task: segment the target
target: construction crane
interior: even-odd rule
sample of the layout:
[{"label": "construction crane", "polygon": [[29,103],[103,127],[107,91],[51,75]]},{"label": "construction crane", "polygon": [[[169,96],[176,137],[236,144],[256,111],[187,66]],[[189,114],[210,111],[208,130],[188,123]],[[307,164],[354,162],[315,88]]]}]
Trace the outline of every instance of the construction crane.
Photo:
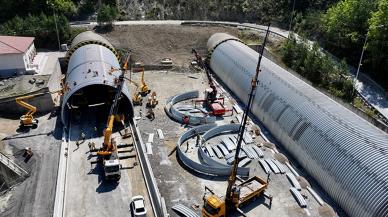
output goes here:
[{"label": "construction crane", "polygon": [[210,88],[205,89],[205,98],[201,100],[195,100],[195,103],[200,102],[202,102],[204,106],[208,107],[211,111],[206,114],[217,116],[223,116],[228,112],[232,112],[231,115],[233,115],[233,109],[229,109],[225,107],[224,102],[224,98],[222,97],[217,97],[218,92],[215,84],[209,70],[207,66],[203,61],[202,58],[194,48],[193,47],[192,52],[195,56],[197,62],[200,68],[205,70]]},{"label": "construction crane", "polygon": [[32,99],[32,98],[44,95],[49,93],[50,94],[60,93],[58,94],[61,95],[63,94],[63,89],[59,90],[51,92],[49,91],[41,93],[33,94],[25,96],[15,98],[16,103],[22,107],[28,109],[27,113],[26,113],[20,117],[20,127],[27,127],[36,128],[38,125],[38,120],[34,118],[34,114],[38,111],[37,110],[36,106],[34,106],[24,101],[27,100]]},{"label": "construction crane", "polygon": [[121,70],[121,74],[116,82],[117,86],[115,96],[112,104],[110,110],[108,118],[106,127],[104,131],[104,140],[101,150],[97,151],[98,161],[102,163],[104,168],[104,173],[105,179],[119,180],[121,177],[120,165],[121,166],[118,155],[117,147],[114,141],[111,137],[113,130],[113,125],[115,120],[122,121],[124,116],[117,114],[118,110],[118,105],[120,98],[122,94],[122,90],[124,83],[124,75],[128,68],[128,62],[130,58],[131,53],[129,52],[126,59],[123,67]]},{"label": "construction crane", "polygon": [[[239,131],[237,145],[233,164],[231,173],[228,179],[228,184],[225,198],[218,197],[213,191],[206,187],[205,186],[204,204],[202,211],[203,216],[210,217],[229,217],[233,212],[237,211],[244,215],[239,207],[264,193],[265,189],[267,189],[269,181],[269,176],[266,182],[260,178],[255,176],[237,185],[236,182],[238,178],[237,175],[237,171],[240,160],[239,156],[244,133],[246,128],[247,118],[254,98],[257,85],[259,72],[264,49],[267,41],[269,30],[269,25],[268,27],[256,69],[256,73],[251,82],[251,88],[248,103],[243,114],[243,120],[240,126]],[[272,202],[272,197],[269,196],[271,200]]]}]

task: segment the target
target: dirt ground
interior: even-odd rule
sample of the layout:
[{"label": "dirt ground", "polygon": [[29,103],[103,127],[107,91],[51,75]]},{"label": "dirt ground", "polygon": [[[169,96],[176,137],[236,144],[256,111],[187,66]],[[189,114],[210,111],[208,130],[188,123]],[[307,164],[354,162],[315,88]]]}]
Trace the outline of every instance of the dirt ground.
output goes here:
[{"label": "dirt ground", "polygon": [[159,64],[162,58],[172,58],[174,65],[181,66],[187,65],[193,57],[191,50],[193,47],[202,53],[207,49],[206,45],[209,38],[212,34],[219,32],[225,32],[235,36],[238,36],[238,29],[227,27],[211,27],[189,26],[183,26],[163,25],[159,26],[139,25],[135,25],[131,26],[115,26],[113,31],[102,35],[108,39],[116,48],[131,49],[133,56],[136,61],[141,61],[145,64]]}]

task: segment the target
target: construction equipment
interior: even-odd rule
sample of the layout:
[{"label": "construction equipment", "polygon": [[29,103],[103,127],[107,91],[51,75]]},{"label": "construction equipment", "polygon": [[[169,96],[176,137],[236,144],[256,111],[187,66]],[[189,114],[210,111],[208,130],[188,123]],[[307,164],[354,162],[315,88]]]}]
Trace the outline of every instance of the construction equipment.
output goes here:
[{"label": "construction equipment", "polygon": [[150,97],[148,97],[148,101],[147,101],[146,105],[147,109],[148,107],[153,108],[158,104],[158,100],[156,98],[156,93],[155,91],[153,92],[152,93]]},{"label": "construction equipment", "polygon": [[151,91],[146,83],[145,84],[144,77],[144,66],[142,69],[141,82],[140,91],[139,91],[142,96],[144,96],[150,93]]},{"label": "construction equipment", "polygon": [[[145,83],[144,76],[144,65],[141,63],[137,62],[136,64],[135,62],[136,71],[140,71],[142,72],[141,79],[141,84],[138,83],[133,80],[131,74],[129,78],[124,77],[124,78],[136,86],[136,89],[133,94],[132,99],[134,105],[142,105],[142,103],[143,99],[140,97],[145,96],[151,92],[148,85]],[[121,69],[112,68],[109,72],[112,73],[113,71],[117,71]],[[131,70],[130,74],[132,72]]]},{"label": "construction equipment", "polygon": [[[132,97],[132,100],[134,105],[139,105],[141,106],[143,101],[142,96],[144,96],[150,93],[151,91],[146,83],[145,84],[144,77],[144,67],[142,67],[141,84],[141,85],[134,81],[130,78],[124,78],[126,79],[136,86],[136,91],[135,89],[134,93]],[[140,88],[140,92],[139,90]]]},{"label": "construction equipment", "polygon": [[117,114],[118,110],[118,104],[120,100],[121,95],[124,82],[124,75],[128,67],[128,62],[130,58],[130,53],[129,53],[124,64],[124,66],[121,70],[122,72],[118,79],[116,92],[115,97],[111,106],[108,118],[107,125],[104,131],[104,140],[102,148],[97,152],[98,162],[102,163],[104,168],[104,176],[106,180],[113,180],[118,181],[121,177],[121,172],[120,170],[121,166],[120,161],[118,155],[117,146],[115,142],[111,137],[113,131],[113,127],[114,121],[123,121],[123,116]]},{"label": "construction equipment", "polygon": [[[206,187],[205,188],[205,193],[203,198],[204,202],[204,205],[202,209],[202,215],[208,217],[228,217],[235,211],[241,212],[239,207],[247,203],[252,199],[263,194],[269,183],[269,175],[267,178],[267,182],[256,176],[244,181],[240,184],[236,184],[237,178],[237,171],[240,160],[239,155],[241,150],[241,146],[249,112],[254,98],[258,81],[258,77],[260,70],[260,66],[264,48],[268,37],[269,29],[269,25],[268,27],[256,69],[256,73],[251,82],[251,90],[249,96],[248,103],[243,114],[243,120],[240,126],[239,130],[237,146],[231,173],[228,179],[228,184],[225,198],[218,197],[213,191]],[[272,196],[268,196],[272,200]]]},{"label": "construction equipment", "polygon": [[223,116],[228,112],[232,112],[231,115],[233,115],[233,109],[229,109],[225,107],[224,102],[224,98],[222,97],[217,97],[218,92],[212,77],[208,68],[204,62],[203,62],[202,58],[195,49],[192,49],[192,53],[194,53],[196,60],[197,64],[198,62],[199,67],[205,70],[210,88],[206,89],[205,92],[205,99],[201,100],[196,100],[195,103],[200,102],[202,102],[204,106],[210,109],[210,112],[206,113],[209,115],[219,116]]},{"label": "construction equipment", "polygon": [[139,105],[141,106],[143,101],[141,93],[138,91],[139,87],[139,85],[131,80],[129,79],[127,80],[131,81],[136,87],[136,90],[135,90],[133,95],[132,98],[133,105]]},{"label": "construction equipment", "polygon": [[133,105],[139,105],[141,106],[143,101],[142,97],[140,93],[141,92],[137,92],[137,90],[133,95],[132,97]]},{"label": "construction equipment", "polygon": [[50,94],[60,93],[58,94],[61,95],[63,94],[63,89],[51,92],[49,91],[41,93],[33,94],[25,96],[15,98],[16,103],[21,106],[29,110],[26,113],[20,117],[20,127],[24,128],[25,127],[30,127],[34,129],[35,128],[38,126],[38,120],[34,118],[33,114],[34,115],[37,111],[37,108],[34,106],[24,101],[30,99],[31,99],[35,97],[41,96],[49,93]]}]

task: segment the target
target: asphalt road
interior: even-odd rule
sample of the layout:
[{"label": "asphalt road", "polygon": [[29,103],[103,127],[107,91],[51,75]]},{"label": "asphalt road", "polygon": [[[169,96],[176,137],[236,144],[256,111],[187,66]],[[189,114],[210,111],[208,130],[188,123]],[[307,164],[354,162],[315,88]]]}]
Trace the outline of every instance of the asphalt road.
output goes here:
[{"label": "asphalt road", "polygon": [[[153,216],[147,191],[141,171],[140,166],[134,166],[135,158],[125,159],[120,161],[123,167],[120,182],[107,182],[103,180],[103,168],[98,164],[91,164],[91,162],[96,160],[96,154],[89,151],[88,143],[93,141],[96,145],[96,149],[100,147],[103,141],[102,132],[105,126],[105,122],[101,122],[97,125],[96,117],[98,114],[91,110],[83,114],[81,120],[77,123],[72,123],[69,129],[68,156],[66,182],[64,200],[64,212],[62,216],[70,217],[79,216],[102,217],[108,216],[123,217],[131,216],[129,206],[132,197],[136,195],[143,195],[146,201],[146,205],[148,212],[148,216]],[[128,144],[132,143],[132,139],[121,140],[120,134],[116,133],[111,136],[116,139],[117,144]],[[77,147],[76,142],[79,138],[81,131],[85,133],[87,139]],[[136,151],[131,151],[130,147],[124,155],[134,155]],[[94,130],[94,126],[98,127],[97,134]],[[123,149],[119,149],[119,156]]]}]

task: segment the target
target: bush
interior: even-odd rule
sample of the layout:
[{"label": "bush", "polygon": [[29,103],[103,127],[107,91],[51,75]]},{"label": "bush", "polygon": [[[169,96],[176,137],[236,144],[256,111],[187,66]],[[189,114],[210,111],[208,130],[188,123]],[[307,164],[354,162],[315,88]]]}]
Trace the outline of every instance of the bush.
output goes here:
[{"label": "bush", "polygon": [[323,53],[319,48],[317,44],[315,44],[311,47],[306,41],[299,42],[292,36],[290,39],[284,42],[280,49],[280,53],[283,61],[286,65],[310,81],[315,85],[325,88],[332,94],[349,102],[353,99],[352,93],[353,89],[353,83],[348,74],[348,68],[347,64],[344,60],[339,64]]},{"label": "bush", "polygon": [[116,7],[114,6],[107,5],[103,4],[100,8],[97,15],[97,21],[99,25],[112,25],[112,23],[118,16],[118,12]]}]

